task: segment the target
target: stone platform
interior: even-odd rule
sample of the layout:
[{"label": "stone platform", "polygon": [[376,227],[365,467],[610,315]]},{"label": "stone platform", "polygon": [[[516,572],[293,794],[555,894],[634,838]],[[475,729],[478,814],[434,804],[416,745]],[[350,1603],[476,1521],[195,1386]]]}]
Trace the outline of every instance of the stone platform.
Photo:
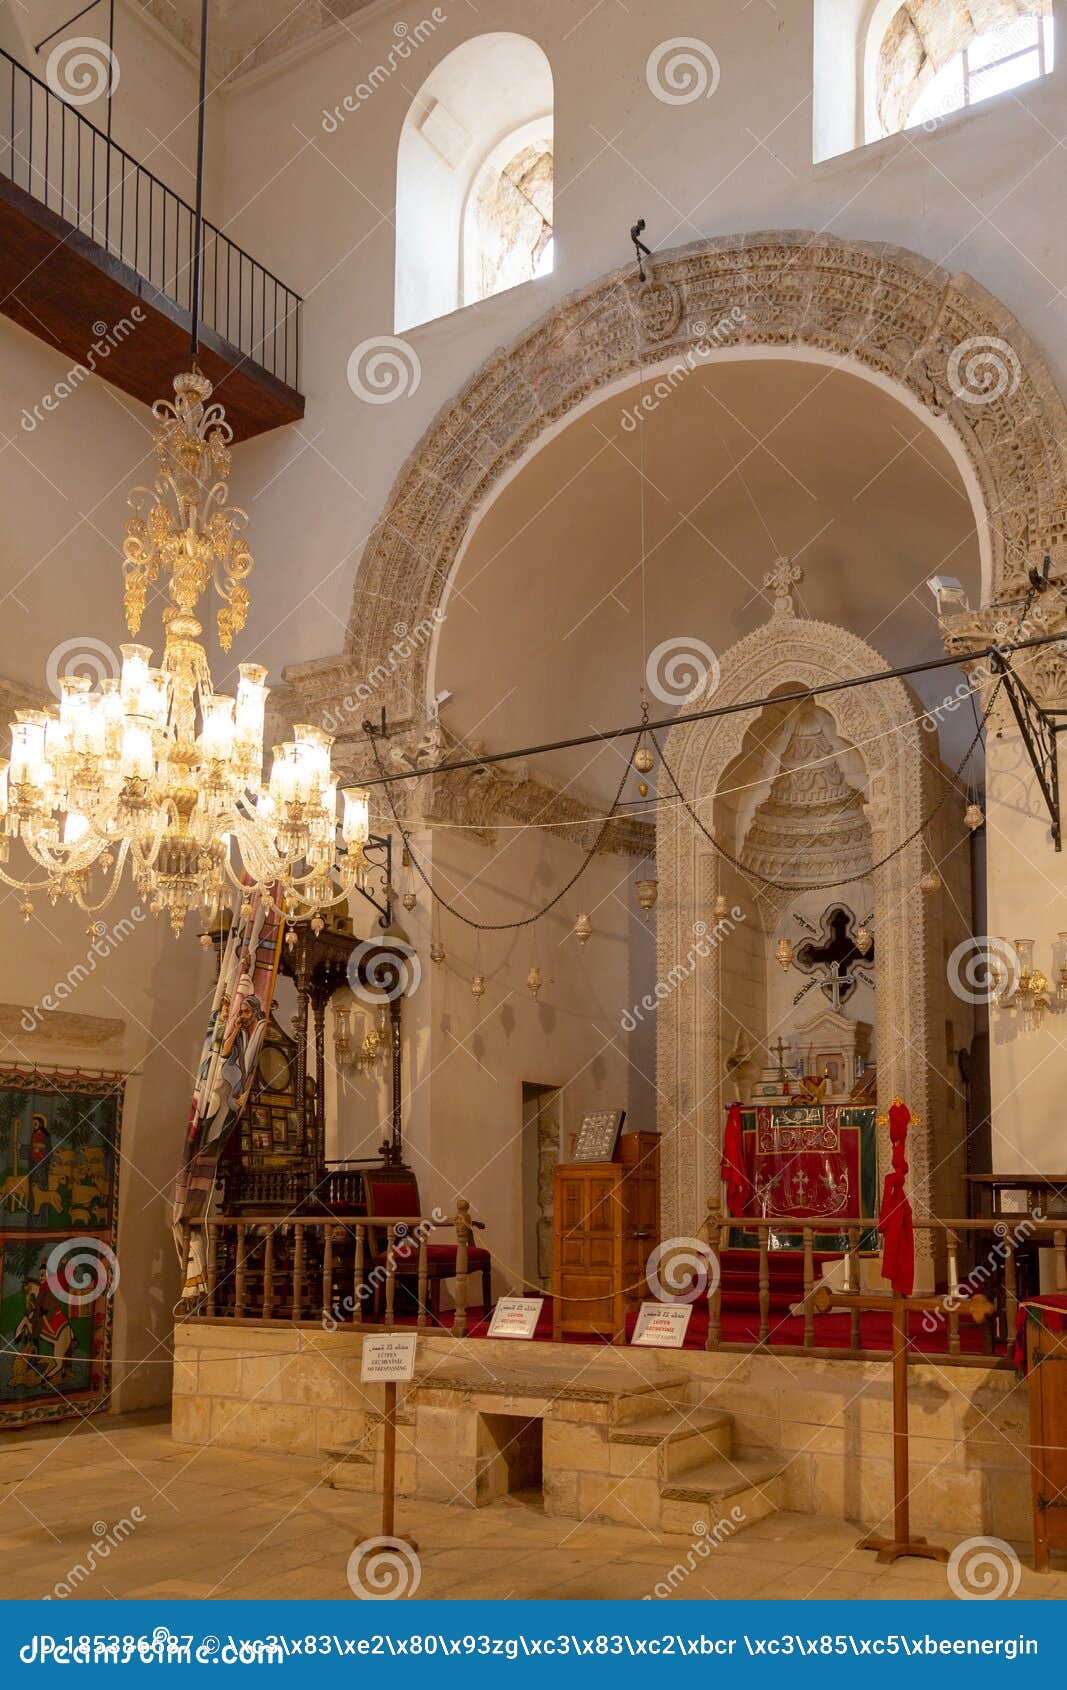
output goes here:
[{"label": "stone platform", "polygon": [[[512,1491],[542,1490],[546,1513],[563,1518],[640,1522],[666,1532],[744,1528],[779,1508],[880,1526],[892,1504],[891,1387],[889,1363],[719,1352],[677,1352],[461,1339],[435,1332],[420,1339],[416,1378],[400,1392],[397,1472],[399,1494],[478,1508]],[[174,1436],[184,1442],[318,1455],[326,1483],[370,1494],[380,1489],[383,1391],[359,1384],[361,1335],[274,1324],[189,1321],[176,1327]],[[915,1529],[1026,1538],[1030,1529],[1026,1390],[1010,1372],[986,1367],[920,1365],[911,1372],[912,1515]]]}]

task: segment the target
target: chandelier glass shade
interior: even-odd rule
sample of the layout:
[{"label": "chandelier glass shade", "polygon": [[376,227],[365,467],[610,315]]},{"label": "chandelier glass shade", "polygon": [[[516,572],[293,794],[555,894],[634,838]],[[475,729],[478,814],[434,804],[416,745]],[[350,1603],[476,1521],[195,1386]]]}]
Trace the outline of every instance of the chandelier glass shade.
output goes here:
[{"label": "chandelier glass shade", "polygon": [[[321,922],[320,911],[345,900],[367,875],[368,796],[358,789],[339,792],[331,763],[332,736],[314,726],[296,725],[291,740],[274,747],[270,777],[264,782],[265,668],[253,663],[240,663],[235,695],[214,691],[196,607],[212,586],[218,599],[217,632],[224,651],[245,623],[252,556],[243,534],[247,514],[228,502],[231,430],[206,378],[198,370],[174,378],[175,398],[155,402],[155,487],[134,491],[124,547],[125,613],[130,634],[139,633],[150,586],[165,586],[164,646],[158,667],[148,646],[123,644],[121,673],[94,688],[87,676],[62,677],[58,709],[20,709],[11,725],[11,761],[0,764],[0,879],[23,894],[22,912],[29,918],[33,892],[70,900],[95,915],[114,899],[127,863],[139,893],[153,912],[167,914],[176,935],[194,909],[210,921],[231,889],[269,892],[288,919]],[[43,878],[19,879],[9,873],[10,844],[17,839]]]}]

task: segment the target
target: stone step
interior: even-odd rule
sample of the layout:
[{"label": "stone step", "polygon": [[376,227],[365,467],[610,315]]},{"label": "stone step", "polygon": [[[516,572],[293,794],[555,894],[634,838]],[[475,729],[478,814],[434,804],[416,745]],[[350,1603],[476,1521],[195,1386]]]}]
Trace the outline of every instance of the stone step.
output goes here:
[{"label": "stone step", "polygon": [[713,1538],[732,1535],[783,1506],[782,1474],[787,1463],[787,1457],[729,1458],[718,1456],[661,1484],[661,1523],[665,1530],[708,1532]]},{"label": "stone step", "polygon": [[376,1452],[373,1447],[367,1448],[360,1444],[351,1443],[324,1449],[322,1460],[322,1481],[330,1488],[343,1490],[372,1491],[375,1487]]},{"label": "stone step", "polygon": [[662,1381],[656,1380],[639,1389],[631,1389],[619,1394],[614,1403],[614,1412],[611,1419],[614,1426],[627,1425],[660,1416],[674,1407],[688,1406],[690,1399],[690,1385],[687,1379],[681,1377]]},{"label": "stone step", "polygon": [[727,1412],[683,1407],[609,1428],[608,1439],[612,1445],[638,1446],[658,1452],[658,1472],[665,1482],[718,1456],[729,1456],[732,1446],[732,1418]]}]

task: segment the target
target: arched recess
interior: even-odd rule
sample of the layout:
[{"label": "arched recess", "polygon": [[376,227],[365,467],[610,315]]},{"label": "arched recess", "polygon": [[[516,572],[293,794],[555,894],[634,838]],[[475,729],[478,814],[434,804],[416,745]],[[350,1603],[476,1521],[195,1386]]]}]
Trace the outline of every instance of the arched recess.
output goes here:
[{"label": "arched recess", "polygon": [[[726,1061],[736,1039],[738,1020],[730,1014],[729,949],[742,935],[717,928],[713,907],[720,891],[745,912],[739,925],[754,917],[752,891],[738,892],[738,876],[678,806],[664,805],[657,818],[658,913],[657,979],[670,984],[657,1009],[657,1083],[661,1135],[661,1223],[664,1236],[692,1236],[705,1217],[706,1200],[719,1197],[719,1165],[725,1104],[732,1100]],[[880,1108],[901,1092],[921,1122],[910,1135],[911,1194],[918,1216],[931,1214],[938,1120],[943,1118],[939,1066],[934,1060],[936,1018],[929,999],[935,987],[930,908],[918,886],[924,862],[919,838],[872,872],[877,949],[876,1040]],[[932,763],[918,719],[922,709],[903,681],[895,680],[824,695],[820,701],[841,740],[856,748],[862,763],[871,857],[876,864],[915,831],[940,794],[942,778]],[[772,619],[723,654],[715,697],[694,699],[688,709],[733,704],[825,682],[828,672],[844,680],[888,667],[874,647],[839,626],[797,618],[780,600]],[[685,795],[704,801],[703,818],[761,714],[761,707],[671,729],[665,747],[667,760]]]},{"label": "arched recess", "polygon": [[[577,407],[667,361],[704,358],[720,324],[727,348],[775,348],[839,359],[858,372],[894,384],[906,401],[951,428],[973,472],[990,530],[989,596],[1007,596],[1025,582],[1028,566],[1067,539],[1067,412],[1041,356],[1010,312],[967,274],[952,274],[907,250],[798,231],[717,238],[656,256],[654,276],[643,286],[628,265],[564,300],[513,345],[494,354],[442,411],[400,471],[358,569],[344,655],[286,671],[313,708],[373,675],[375,696],[397,721],[412,719],[413,701],[427,697],[433,632],[466,537],[507,476]],[[411,629],[427,631],[397,648],[398,617]]]}]

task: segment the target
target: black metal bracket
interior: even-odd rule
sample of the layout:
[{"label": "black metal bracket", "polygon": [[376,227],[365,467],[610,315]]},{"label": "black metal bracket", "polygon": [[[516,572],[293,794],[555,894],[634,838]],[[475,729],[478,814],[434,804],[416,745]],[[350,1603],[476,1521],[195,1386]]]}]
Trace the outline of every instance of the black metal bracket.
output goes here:
[{"label": "black metal bracket", "polygon": [[371,862],[371,866],[382,871],[385,878],[385,903],[381,903],[372,893],[359,886],[354,888],[378,913],[380,927],[384,930],[390,926],[392,919],[392,862],[393,844],[391,835],[380,836],[371,834],[363,847],[363,855]]},{"label": "black metal bracket", "polygon": [[1050,711],[1039,705],[1025,684],[1012,670],[1006,653],[995,648],[989,654],[990,669],[998,676],[1006,691],[1020,732],[1049,814],[1054,848],[1058,853],[1062,848],[1062,832],[1058,753],[1058,735],[1067,728],[1067,722],[1057,719],[1067,715],[1065,711]]}]

